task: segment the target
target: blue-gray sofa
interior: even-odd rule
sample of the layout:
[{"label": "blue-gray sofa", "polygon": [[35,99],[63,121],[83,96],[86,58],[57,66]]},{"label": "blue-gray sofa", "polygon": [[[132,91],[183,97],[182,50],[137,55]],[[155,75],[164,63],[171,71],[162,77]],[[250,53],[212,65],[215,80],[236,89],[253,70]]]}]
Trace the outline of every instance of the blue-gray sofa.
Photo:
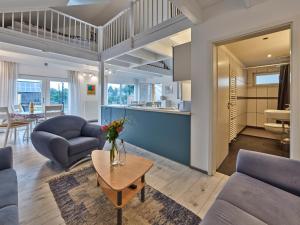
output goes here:
[{"label": "blue-gray sofa", "polygon": [[18,219],[18,188],[16,172],[12,167],[12,160],[13,160],[11,147],[8,147],[0,149],[0,225],[15,225],[19,224]]},{"label": "blue-gray sofa", "polygon": [[285,158],[250,151],[240,150],[237,162],[237,172],[232,175],[201,223],[201,225],[292,225],[300,225],[300,161],[297,161]]},{"label": "blue-gray sofa", "polygon": [[36,126],[31,135],[32,144],[39,153],[50,159],[50,160],[59,164],[66,169],[91,153],[94,149],[102,149],[105,143],[105,136],[98,125],[88,123],[85,119],[76,116],[66,115],[52,118],[43,122]]}]

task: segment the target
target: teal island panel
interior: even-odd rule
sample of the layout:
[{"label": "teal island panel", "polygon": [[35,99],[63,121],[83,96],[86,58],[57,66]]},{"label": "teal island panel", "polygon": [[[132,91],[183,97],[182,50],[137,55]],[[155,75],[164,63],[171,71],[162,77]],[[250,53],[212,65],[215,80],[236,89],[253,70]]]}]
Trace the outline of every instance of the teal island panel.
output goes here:
[{"label": "teal island panel", "polygon": [[190,127],[191,119],[190,115],[170,113],[147,111],[124,108],[111,107],[107,106],[102,106],[101,115],[101,123],[106,124],[114,120],[119,119],[124,117],[128,120],[122,133],[120,138],[122,138],[129,143],[142,148],[185,165],[190,165]]}]

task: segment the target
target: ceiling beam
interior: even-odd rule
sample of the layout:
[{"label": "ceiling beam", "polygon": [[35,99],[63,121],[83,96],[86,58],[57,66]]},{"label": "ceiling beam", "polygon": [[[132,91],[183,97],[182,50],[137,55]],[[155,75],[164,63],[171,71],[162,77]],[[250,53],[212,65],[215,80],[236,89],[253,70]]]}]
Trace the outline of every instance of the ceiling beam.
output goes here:
[{"label": "ceiling beam", "polygon": [[132,64],[141,65],[145,63],[143,59],[133,56],[129,54],[124,54],[120,56],[116,58],[114,58],[120,61],[126,62]]},{"label": "ceiling beam", "polygon": [[150,61],[156,61],[160,59],[161,58],[159,54],[153,52],[143,48],[139,49],[126,53],[128,54],[136,57],[142,58],[143,60]]},{"label": "ceiling beam", "polygon": [[202,22],[203,20],[202,9],[200,5],[197,1],[198,0],[171,0],[174,4],[174,5],[178,7],[182,12],[192,23],[197,24]]}]

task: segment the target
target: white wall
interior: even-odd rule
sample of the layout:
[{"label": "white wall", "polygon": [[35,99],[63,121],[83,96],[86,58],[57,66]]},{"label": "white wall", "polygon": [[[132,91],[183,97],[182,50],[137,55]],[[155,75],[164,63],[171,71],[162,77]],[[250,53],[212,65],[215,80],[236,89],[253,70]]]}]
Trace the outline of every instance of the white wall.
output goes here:
[{"label": "white wall", "polygon": [[67,70],[63,69],[60,68],[55,65],[50,65],[46,66],[42,65],[32,65],[19,63],[18,66],[18,74],[23,75],[42,76],[49,77],[64,78],[68,78],[68,75]]},{"label": "white wall", "polygon": [[[99,90],[98,79],[97,74],[94,73],[92,74],[97,76],[93,77],[89,77],[89,74],[84,73],[80,72],[79,77],[81,82],[80,89],[82,104],[81,116],[88,120],[94,120],[99,118],[100,107],[98,106],[100,105],[99,98]],[[94,95],[88,95],[87,92],[87,85],[90,84],[96,85],[96,94]],[[83,75],[86,74],[85,76]]]},{"label": "white wall", "polygon": [[292,39],[293,43],[292,60],[292,111],[291,158],[300,159],[300,139],[296,137],[300,132],[300,103],[298,100],[300,96],[300,64],[298,63],[300,59],[300,10],[300,1],[296,0],[270,0],[263,3],[247,9],[241,7],[233,9],[225,5],[230,1],[224,1],[225,8],[229,8],[228,12],[221,12],[213,18],[209,19],[203,23],[192,27],[192,103],[191,140],[191,165],[202,170],[206,171],[210,174],[215,172],[214,157],[214,132],[213,128],[214,122],[215,108],[214,103],[216,99],[214,92],[216,87],[215,78],[213,75],[213,43],[230,39],[243,35],[259,31],[275,26],[292,22]]}]

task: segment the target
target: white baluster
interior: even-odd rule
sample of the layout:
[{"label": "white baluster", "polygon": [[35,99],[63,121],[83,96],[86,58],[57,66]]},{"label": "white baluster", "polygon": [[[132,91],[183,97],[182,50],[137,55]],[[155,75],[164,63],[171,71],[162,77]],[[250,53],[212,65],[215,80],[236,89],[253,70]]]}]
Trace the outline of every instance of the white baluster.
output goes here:
[{"label": "white baluster", "polygon": [[45,9],[44,14],[44,37],[46,40],[46,26],[47,16],[47,12]]},{"label": "white baluster", "polygon": [[12,12],[12,30],[14,30],[14,12]]},{"label": "white baluster", "polygon": [[82,46],[82,40],[83,42],[82,37],[82,33],[81,24],[83,23],[79,22],[79,28],[80,32],[79,30],[80,34],[79,36],[80,42],[80,46]]},{"label": "white baluster", "polygon": [[21,29],[20,27],[21,30],[21,34],[23,31],[23,12],[21,12]]},{"label": "white baluster", "polygon": [[69,38],[68,42],[70,43],[71,39],[71,35],[70,37],[71,33],[71,19],[69,16],[69,24],[68,22],[69,29],[68,38]]},{"label": "white baluster", "polygon": [[37,11],[37,22],[36,20],[37,24],[36,36],[39,36],[39,11]]},{"label": "white baluster", "polygon": [[86,39],[87,35],[87,31],[86,33],[87,29],[87,25],[85,22],[84,35],[84,40],[85,38],[84,42],[84,46],[86,45],[87,37]]},{"label": "white baluster", "polygon": [[53,11],[51,11],[51,24],[50,31],[51,39],[52,41],[53,33]]},{"label": "white baluster", "polygon": [[90,46],[91,36],[91,27],[89,24],[88,29],[88,35],[89,35],[88,39],[89,49],[91,45]]},{"label": "white baluster", "polygon": [[74,43],[77,43],[77,22],[78,21],[74,20]]},{"label": "white baluster", "polygon": [[63,27],[63,39],[65,42],[65,38],[66,26],[65,28],[66,24],[66,18],[64,14]]},{"label": "white baluster", "polygon": [[29,11],[29,34],[31,34],[31,25],[32,27],[31,20],[31,11]]},{"label": "white baluster", "polygon": [[57,39],[59,39],[60,31],[60,15],[61,14],[57,13],[57,32],[56,30],[57,34]]},{"label": "white baluster", "polygon": [[5,13],[3,11],[2,16],[2,28],[6,27],[5,26]]}]

